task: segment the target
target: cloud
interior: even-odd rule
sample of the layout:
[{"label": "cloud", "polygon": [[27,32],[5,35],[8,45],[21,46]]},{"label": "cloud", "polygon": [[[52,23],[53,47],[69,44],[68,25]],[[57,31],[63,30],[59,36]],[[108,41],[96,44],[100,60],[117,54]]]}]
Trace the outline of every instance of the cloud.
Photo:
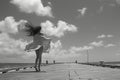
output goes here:
[{"label": "cloud", "polygon": [[103,12],[104,8],[104,6],[100,6],[100,9],[99,7],[98,13],[99,13]]},{"label": "cloud", "polygon": [[52,42],[51,46],[52,44],[52,46],[51,50],[49,54],[43,54],[43,59],[47,59],[58,60],[63,61],[61,60],[65,61],[64,60],[66,61],[69,60],[67,61],[79,59],[80,56],[82,56],[82,53],[80,52],[88,50],[91,50],[95,47],[89,46],[78,47],[72,46],[68,49],[63,49],[63,48],[62,44],[60,40],[59,40],[55,42]]},{"label": "cloud", "polygon": [[[11,59],[9,60],[15,59],[19,59],[17,58],[22,59],[31,59],[31,57],[33,61],[35,55],[34,53],[36,52],[29,52],[29,53],[24,51],[26,44],[30,43],[26,41],[21,39],[17,40],[14,39],[10,37],[10,35],[6,33],[1,33],[0,36],[0,56],[4,58],[6,58],[6,60]],[[60,40],[59,40],[55,42],[51,42],[51,47],[50,52],[49,54],[45,54],[44,52],[43,57],[43,59],[53,59],[51,60],[55,59],[57,60],[64,59],[64,60],[67,59],[77,57],[79,57],[77,56],[81,54],[76,54],[71,52],[69,48],[68,50],[63,49],[62,44]]]},{"label": "cloud", "polygon": [[57,26],[56,26],[51,22],[47,20],[46,22],[41,23],[42,29],[42,31],[43,33],[48,35],[49,36],[53,36],[60,37],[65,35],[63,34],[67,31],[76,32],[77,31],[77,27],[75,25],[69,24],[63,21],[59,20],[57,24]]},{"label": "cloud", "polygon": [[45,58],[49,58],[53,59],[61,57],[60,55],[64,54],[64,53],[62,49],[62,44],[60,40],[59,40],[55,42],[51,42],[51,48],[49,54],[43,54],[44,59]]},{"label": "cloud", "polygon": [[115,37],[112,35],[107,35],[108,38]]},{"label": "cloud", "polygon": [[115,3],[111,3],[110,5],[109,3],[109,6],[114,7],[117,5]]},{"label": "cloud", "polygon": [[[54,60],[52,59],[59,60],[66,60],[75,59],[75,57],[77,57],[81,55],[80,52],[81,51],[77,49],[79,48],[75,47],[72,47],[68,49],[63,49],[62,44],[60,40],[59,40],[55,42],[53,42],[52,41],[51,46],[50,53],[48,54],[43,54],[43,58],[46,59],[50,59]],[[84,49],[85,51],[85,48],[88,49],[88,47],[84,47]],[[80,53],[78,54],[77,55],[78,52]]]},{"label": "cloud", "polygon": [[30,13],[34,13],[39,16],[46,16],[53,17],[52,13],[51,9],[52,10],[50,6],[44,6],[41,0],[23,0],[25,1],[21,0],[12,0],[9,2],[15,5],[19,8],[21,12]]},{"label": "cloud", "polygon": [[69,51],[72,52],[76,53],[77,52],[85,51],[88,50],[92,50],[94,48],[92,46],[88,46],[78,47],[73,46],[75,47],[71,47]]},{"label": "cloud", "polygon": [[105,38],[107,36],[103,34],[97,37],[98,38]]},{"label": "cloud", "polygon": [[8,58],[15,58],[19,57],[19,58],[24,56],[25,55],[26,55],[24,51],[24,49],[26,45],[28,42],[21,39],[17,40],[16,40],[12,38],[6,33],[1,33],[0,36],[0,55],[3,55],[7,57]]},{"label": "cloud", "polygon": [[104,46],[106,48],[117,46],[114,44],[106,44],[108,45]]},{"label": "cloud", "polygon": [[120,56],[120,52],[119,52],[114,55],[119,56]]},{"label": "cloud", "polygon": [[56,53],[60,52],[60,51],[62,48],[62,44],[60,40],[56,41],[55,43],[51,42],[51,46],[50,53]]},{"label": "cloud", "polygon": [[81,15],[84,16],[86,12],[87,8],[83,7],[85,8],[79,9],[76,11],[80,12]]},{"label": "cloud", "polygon": [[115,36],[112,35],[107,35],[101,34],[103,35],[100,35],[96,38],[110,38]]},{"label": "cloud", "polygon": [[120,4],[120,0],[116,0],[116,3],[119,4]]},{"label": "cloud", "polygon": [[18,32],[18,25],[22,24],[20,23],[27,21],[25,20],[21,20],[17,22],[15,21],[14,17],[10,16],[9,16],[4,19],[5,20],[0,21],[0,31],[6,33],[14,33],[14,34]]},{"label": "cloud", "polygon": [[103,41],[98,41],[100,42],[93,42],[89,44],[92,46],[99,47],[104,46]]}]

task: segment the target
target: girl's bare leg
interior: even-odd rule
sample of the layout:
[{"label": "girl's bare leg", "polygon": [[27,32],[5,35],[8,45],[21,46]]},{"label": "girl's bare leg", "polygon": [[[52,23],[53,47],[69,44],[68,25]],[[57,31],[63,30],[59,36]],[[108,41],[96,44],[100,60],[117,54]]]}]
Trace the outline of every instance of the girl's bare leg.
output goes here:
[{"label": "girl's bare leg", "polygon": [[38,61],[39,57],[39,51],[38,50],[34,51],[36,52],[36,56],[35,63],[35,70],[38,71],[37,66]]},{"label": "girl's bare leg", "polygon": [[40,70],[40,68],[42,57],[40,53],[39,58],[38,69],[39,72]]},{"label": "girl's bare leg", "polygon": [[39,59],[38,67],[38,71],[40,71],[40,67],[42,59],[42,56],[43,48],[42,46],[39,50],[39,57],[38,55]]}]

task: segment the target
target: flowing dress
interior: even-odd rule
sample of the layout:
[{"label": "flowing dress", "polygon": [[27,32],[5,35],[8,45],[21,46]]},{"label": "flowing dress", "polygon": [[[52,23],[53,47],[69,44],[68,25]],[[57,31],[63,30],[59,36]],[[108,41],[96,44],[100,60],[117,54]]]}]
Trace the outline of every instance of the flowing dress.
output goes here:
[{"label": "flowing dress", "polygon": [[39,34],[36,34],[33,38],[33,42],[32,42],[27,45],[26,46],[25,50],[28,51],[33,51],[38,49],[43,46],[43,51],[44,53],[48,53],[49,52],[51,39]]}]

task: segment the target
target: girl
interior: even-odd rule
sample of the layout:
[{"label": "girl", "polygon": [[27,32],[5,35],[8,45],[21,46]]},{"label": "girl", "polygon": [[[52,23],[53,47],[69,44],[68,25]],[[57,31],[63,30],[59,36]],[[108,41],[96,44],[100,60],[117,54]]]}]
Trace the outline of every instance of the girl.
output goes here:
[{"label": "girl", "polygon": [[45,53],[49,51],[51,39],[45,37],[43,33],[41,33],[41,26],[36,26],[36,27],[32,25],[27,22],[26,24],[25,22],[25,30],[28,34],[28,36],[32,36],[33,38],[33,42],[27,45],[26,46],[25,51],[33,51],[34,50],[36,54],[35,65],[35,69],[37,72],[40,71],[40,67],[42,58],[42,53],[45,52]]}]

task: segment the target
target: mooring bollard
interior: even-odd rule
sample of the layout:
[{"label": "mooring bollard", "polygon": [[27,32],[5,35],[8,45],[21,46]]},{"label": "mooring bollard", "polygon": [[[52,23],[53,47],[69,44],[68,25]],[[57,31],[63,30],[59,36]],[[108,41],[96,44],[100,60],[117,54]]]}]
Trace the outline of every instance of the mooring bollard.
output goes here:
[{"label": "mooring bollard", "polygon": [[48,60],[46,60],[46,64],[48,64]]},{"label": "mooring bollard", "polygon": [[56,63],[54,59],[53,62],[54,65]]},{"label": "mooring bollard", "polygon": [[16,71],[19,71],[20,69],[21,68],[17,68]]},{"label": "mooring bollard", "polygon": [[99,61],[99,65],[102,66],[104,65],[104,61]]},{"label": "mooring bollard", "polygon": [[28,68],[26,67],[22,68],[24,69]]},{"label": "mooring bollard", "polygon": [[77,60],[74,62],[77,63]]}]

